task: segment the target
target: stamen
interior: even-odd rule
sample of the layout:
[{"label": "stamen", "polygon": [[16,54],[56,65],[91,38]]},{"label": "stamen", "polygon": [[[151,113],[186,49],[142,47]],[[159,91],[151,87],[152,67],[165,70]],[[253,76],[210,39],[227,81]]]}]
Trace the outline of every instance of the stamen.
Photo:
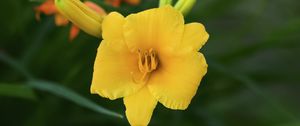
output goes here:
[{"label": "stamen", "polygon": [[155,52],[152,48],[149,50],[143,51],[142,52],[139,48],[137,52],[138,54],[138,65],[139,69],[142,74],[141,78],[136,82],[145,82],[147,81],[149,77],[151,72],[157,69],[158,63],[158,59],[156,51]]}]

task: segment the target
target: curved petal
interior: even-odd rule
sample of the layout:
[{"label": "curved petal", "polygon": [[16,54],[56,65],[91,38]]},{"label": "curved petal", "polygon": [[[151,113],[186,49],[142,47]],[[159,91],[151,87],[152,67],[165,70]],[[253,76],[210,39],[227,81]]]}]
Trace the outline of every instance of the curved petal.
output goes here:
[{"label": "curved petal", "polygon": [[69,35],[69,41],[73,41],[78,35],[80,31],[80,30],[77,26],[73,24],[71,27]]},{"label": "curved petal", "polygon": [[124,99],[124,103],[126,107],[126,115],[128,120],[131,125],[132,126],[147,126],[150,121],[154,108],[156,107],[157,101],[150,93],[147,87],[144,87],[137,93],[133,95],[125,97]]},{"label": "curved petal", "polygon": [[50,15],[54,14],[58,12],[56,8],[53,0],[48,0],[46,1],[42,4],[34,9],[36,10],[34,11],[48,15]]},{"label": "curved petal", "polygon": [[138,91],[144,84],[139,84],[135,83],[133,75],[139,73],[137,65],[137,57],[131,54],[123,41],[109,41],[103,40],[99,46],[96,58],[94,65],[94,70],[92,83],[91,88],[91,93],[96,93],[104,97],[111,99],[111,100],[130,95]]},{"label": "curved petal", "polygon": [[198,23],[189,23],[191,24],[186,24],[184,30],[183,38],[181,43],[178,47],[178,51],[177,52],[181,53],[185,53],[196,52],[200,50],[202,46],[206,43],[209,37],[209,35],[206,31],[204,26],[202,24]]},{"label": "curved petal", "polygon": [[103,32],[102,31],[102,36],[104,40],[123,40],[123,26],[125,22],[125,18],[120,14],[116,12],[111,12],[105,17],[102,24],[102,28]]},{"label": "curved petal", "polygon": [[58,26],[64,26],[68,24],[69,22],[65,17],[60,14],[56,14],[55,17],[55,24]]},{"label": "curved petal", "polygon": [[202,78],[207,72],[207,65],[204,56],[200,53],[195,53],[190,54],[185,56],[165,57],[161,60],[159,69],[152,74],[147,86],[148,86],[151,93],[158,101],[168,108],[174,109],[178,109],[182,110],[187,108],[196,92]]},{"label": "curved petal", "polygon": [[132,52],[136,52],[138,48],[139,49],[146,50],[152,48],[160,53],[167,53],[174,50],[177,45],[180,44],[182,38],[184,27],[184,22],[182,14],[170,6],[164,6],[164,7],[147,10],[136,14],[132,14],[126,17],[126,21],[124,25],[124,38],[129,48]]}]

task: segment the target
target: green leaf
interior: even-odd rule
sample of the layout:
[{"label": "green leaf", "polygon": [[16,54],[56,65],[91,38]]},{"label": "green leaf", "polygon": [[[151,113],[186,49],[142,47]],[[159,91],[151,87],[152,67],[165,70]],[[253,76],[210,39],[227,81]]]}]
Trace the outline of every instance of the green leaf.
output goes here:
[{"label": "green leaf", "polygon": [[0,61],[4,62],[5,63],[11,67],[16,71],[18,72],[25,77],[29,79],[33,79],[33,75],[32,77],[31,73],[28,72],[27,69],[25,69],[23,65],[20,64],[12,58],[6,54],[0,51]]},{"label": "green leaf", "polygon": [[[14,69],[26,77],[29,81],[28,85],[38,90],[46,91],[53,94],[73,102],[83,107],[96,111],[96,112],[112,116],[116,117],[123,118],[123,115],[113,112],[107,109],[97,105],[97,104],[85,98],[69,89],[59,85],[59,84],[51,82],[44,81],[35,79],[32,74],[27,71],[27,69],[23,68],[25,67],[14,60],[14,59],[7,55],[1,52],[0,53],[0,60],[9,65]],[[2,89],[1,86],[0,89]],[[3,90],[5,90],[4,87]]]},{"label": "green leaf", "polygon": [[252,91],[254,93],[262,98],[267,103],[272,107],[277,110],[280,114],[285,115],[285,116],[293,121],[297,121],[297,117],[293,113],[289,111],[279,103],[280,103],[276,98],[272,97],[269,93],[262,91],[258,83],[254,80],[247,76],[232,69],[228,69],[228,67],[224,66],[220,63],[217,61],[209,59],[208,62],[209,65],[210,63],[210,68],[211,68],[216,71],[234,79],[239,81]]},{"label": "green leaf", "polygon": [[0,83],[0,96],[5,96],[21,98],[33,100],[37,99],[36,98],[36,97],[31,87],[27,85],[21,84],[12,84]]},{"label": "green leaf", "polygon": [[35,80],[37,81],[31,81],[30,80],[29,85],[36,89],[48,92],[58,96],[75,103],[83,107],[93,110],[102,114],[104,114],[116,117],[123,118],[123,115],[111,111],[107,109],[97,105],[97,104],[91,101],[76,93],[69,89],[52,82],[50,82],[39,80]]}]

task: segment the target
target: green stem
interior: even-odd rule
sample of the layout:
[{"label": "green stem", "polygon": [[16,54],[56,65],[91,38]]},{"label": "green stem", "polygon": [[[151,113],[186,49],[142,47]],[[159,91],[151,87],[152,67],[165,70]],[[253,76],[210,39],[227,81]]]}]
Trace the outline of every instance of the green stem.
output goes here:
[{"label": "green stem", "polygon": [[20,61],[23,66],[27,66],[28,64],[37,53],[38,55],[37,51],[43,47],[40,46],[42,46],[45,41],[46,40],[44,40],[47,34],[52,31],[54,27],[53,24],[53,20],[48,20],[40,26],[36,31],[32,40],[29,40],[33,43],[31,44],[30,44],[28,49],[24,52],[22,56],[21,61]]},{"label": "green stem", "polygon": [[174,7],[175,9],[180,10],[180,8],[182,8],[184,4],[187,0],[178,0]]},{"label": "green stem", "polygon": [[160,0],[159,3],[159,7],[161,7],[167,5],[172,5],[173,0]]},{"label": "green stem", "polygon": [[180,10],[178,11],[182,12],[183,15],[187,15],[193,7],[195,5],[196,1],[197,0],[180,0],[175,4],[174,8],[175,6],[175,9]]}]

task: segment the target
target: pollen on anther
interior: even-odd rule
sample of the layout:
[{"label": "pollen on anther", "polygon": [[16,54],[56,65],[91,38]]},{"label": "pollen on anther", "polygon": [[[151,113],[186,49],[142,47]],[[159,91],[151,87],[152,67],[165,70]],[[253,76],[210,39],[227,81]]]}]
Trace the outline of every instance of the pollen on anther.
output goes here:
[{"label": "pollen on anther", "polygon": [[143,51],[139,49],[137,50],[138,56],[138,67],[140,71],[142,74],[141,81],[143,81],[148,80],[145,78],[148,78],[151,72],[157,69],[158,63],[159,63],[158,58],[156,51],[151,48],[151,49]]}]

